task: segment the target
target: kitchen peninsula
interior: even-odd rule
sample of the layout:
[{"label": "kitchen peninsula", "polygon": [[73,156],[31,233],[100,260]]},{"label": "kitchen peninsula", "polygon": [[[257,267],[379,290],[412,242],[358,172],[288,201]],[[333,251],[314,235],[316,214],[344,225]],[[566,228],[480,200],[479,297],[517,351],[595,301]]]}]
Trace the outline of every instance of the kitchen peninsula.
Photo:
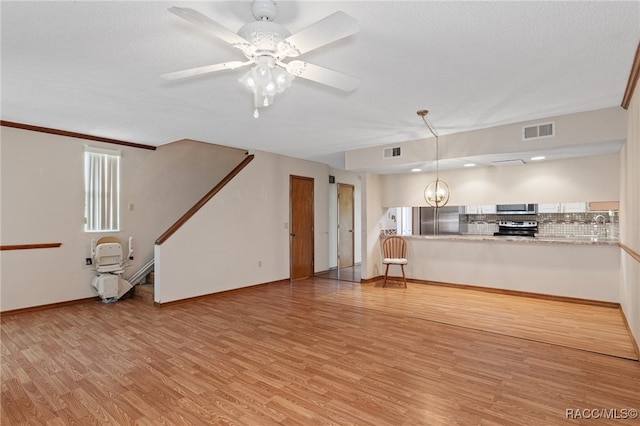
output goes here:
[{"label": "kitchen peninsula", "polygon": [[486,235],[445,235],[439,236],[411,235],[405,237],[408,244],[408,264],[405,268],[408,277],[420,281],[429,281],[490,288],[607,302],[619,302],[620,252],[615,239],[544,237],[497,237]]}]

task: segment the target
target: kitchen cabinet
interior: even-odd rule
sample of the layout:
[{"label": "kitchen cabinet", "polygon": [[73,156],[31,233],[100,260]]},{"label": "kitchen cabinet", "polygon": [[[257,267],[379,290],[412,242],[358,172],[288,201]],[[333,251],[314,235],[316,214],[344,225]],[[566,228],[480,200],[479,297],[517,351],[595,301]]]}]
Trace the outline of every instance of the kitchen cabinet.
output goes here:
[{"label": "kitchen cabinet", "polygon": [[545,203],[541,204],[538,204],[537,209],[537,213],[560,213],[561,211],[561,204],[559,203]]},{"label": "kitchen cabinet", "polygon": [[482,205],[481,208],[481,213],[484,214],[496,214],[496,205]]},{"label": "kitchen cabinet", "polygon": [[472,206],[466,206],[465,209],[465,213],[468,214],[479,214],[479,210],[480,206],[476,205]]},{"label": "kitchen cabinet", "polygon": [[471,206],[466,206],[465,209],[465,213],[468,214],[495,214],[496,212],[496,206],[494,205],[473,205]]},{"label": "kitchen cabinet", "polygon": [[585,202],[575,202],[571,203],[561,203],[561,212],[564,213],[583,213],[587,211],[587,203]]},{"label": "kitchen cabinet", "polygon": [[574,202],[572,203],[546,203],[538,204],[538,213],[582,213],[587,211],[587,202]]},{"label": "kitchen cabinet", "polygon": [[589,202],[588,205],[588,210],[591,211],[618,211],[619,209],[619,202],[617,201],[606,201],[604,202]]}]

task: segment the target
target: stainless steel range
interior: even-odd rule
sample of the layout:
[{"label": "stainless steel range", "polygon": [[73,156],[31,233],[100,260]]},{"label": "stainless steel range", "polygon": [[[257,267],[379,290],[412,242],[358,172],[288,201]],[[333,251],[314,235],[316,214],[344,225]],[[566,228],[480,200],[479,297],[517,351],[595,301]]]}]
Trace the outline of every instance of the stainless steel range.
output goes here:
[{"label": "stainless steel range", "polygon": [[538,230],[538,225],[537,221],[499,221],[499,231],[494,233],[494,236],[513,236],[534,237]]}]

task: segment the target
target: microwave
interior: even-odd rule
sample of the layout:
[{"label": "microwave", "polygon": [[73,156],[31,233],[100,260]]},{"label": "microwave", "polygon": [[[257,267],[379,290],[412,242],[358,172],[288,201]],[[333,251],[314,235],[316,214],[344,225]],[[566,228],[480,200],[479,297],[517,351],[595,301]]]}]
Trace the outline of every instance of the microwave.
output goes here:
[{"label": "microwave", "polygon": [[531,215],[536,214],[536,204],[507,204],[505,205],[496,205],[496,214],[509,215]]}]

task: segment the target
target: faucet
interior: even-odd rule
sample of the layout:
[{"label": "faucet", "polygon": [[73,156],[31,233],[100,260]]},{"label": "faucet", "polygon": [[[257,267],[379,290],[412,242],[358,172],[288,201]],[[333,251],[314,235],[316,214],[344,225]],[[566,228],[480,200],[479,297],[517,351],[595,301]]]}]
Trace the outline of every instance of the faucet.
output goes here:
[{"label": "faucet", "polygon": [[[597,229],[601,221],[602,229],[601,227],[603,236],[607,238],[606,218],[604,215],[601,214],[597,215],[593,218],[594,225],[594,229]],[[601,233],[602,232],[596,232],[600,235]]]}]

